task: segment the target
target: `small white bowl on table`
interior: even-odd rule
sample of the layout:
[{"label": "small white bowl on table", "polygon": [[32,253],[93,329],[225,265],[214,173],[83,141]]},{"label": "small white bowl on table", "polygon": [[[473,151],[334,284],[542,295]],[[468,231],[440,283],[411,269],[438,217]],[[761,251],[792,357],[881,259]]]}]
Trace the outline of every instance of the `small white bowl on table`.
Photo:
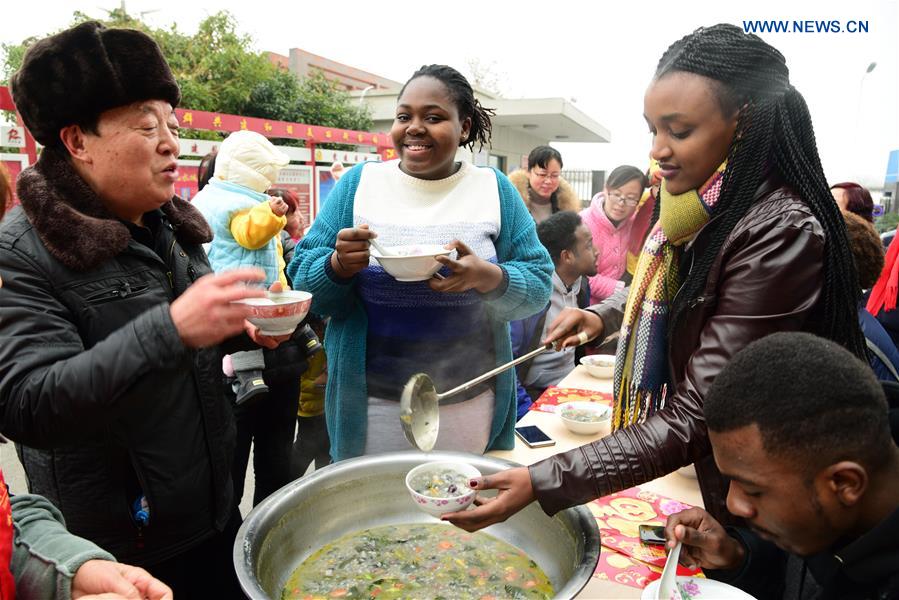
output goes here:
[{"label": "small white bowl on table", "polygon": [[420,475],[435,471],[451,470],[463,476],[465,481],[482,476],[480,471],[470,464],[459,462],[430,462],[419,465],[408,472],[405,479],[406,486],[413,500],[418,508],[438,518],[443,514],[467,509],[473,501],[477,492],[465,486],[463,491],[458,495],[446,497],[434,497],[421,494],[414,489],[411,483],[414,478]]},{"label": "small white bowl on table", "polygon": [[446,256],[451,254],[452,250],[445,249],[442,245],[430,244],[417,244],[413,245],[394,246],[385,248],[389,255],[382,255],[373,247],[370,254],[380,263],[384,270],[398,281],[407,282],[425,281],[431,278],[441,268],[442,264],[434,259],[438,256]]},{"label": "small white bowl on table", "polygon": [[[573,433],[581,435],[594,435],[600,432],[611,417],[612,409],[606,405],[593,402],[580,401],[564,402],[558,405],[555,412],[564,425]],[[588,412],[595,419],[588,421],[581,421],[566,417],[566,412],[571,410],[576,410]]]},{"label": "small white bowl on table", "polygon": [[612,378],[614,374],[615,362],[615,356],[609,355],[595,354],[597,355],[589,355],[585,356],[580,359],[580,364],[586,368],[589,374],[597,378],[604,379]]}]

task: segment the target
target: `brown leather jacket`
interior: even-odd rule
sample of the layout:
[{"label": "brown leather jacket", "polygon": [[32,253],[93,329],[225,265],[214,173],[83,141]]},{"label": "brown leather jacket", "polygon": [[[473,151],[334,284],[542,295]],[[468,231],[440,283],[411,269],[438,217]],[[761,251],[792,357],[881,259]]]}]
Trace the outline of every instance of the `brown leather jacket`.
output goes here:
[{"label": "brown leather jacket", "polygon": [[[703,295],[690,301],[688,314],[683,317],[669,343],[669,367],[675,391],[664,407],[644,422],[615,432],[605,438],[531,465],[530,474],[537,499],[548,514],[655,479],[694,462],[706,509],[723,523],[734,522],[726,509],[727,480],[722,477],[714,464],[703,415],[703,398],[716,376],[734,354],[754,340],[776,331],[816,331],[817,307],[824,279],[824,230],[794,191],[768,182],[757,191],[758,200],[725,241],[712,266]],[[602,316],[606,332],[619,330],[625,299],[619,294],[590,309]],[[686,252],[682,264],[691,265],[708,244],[710,228],[703,228]]]}]

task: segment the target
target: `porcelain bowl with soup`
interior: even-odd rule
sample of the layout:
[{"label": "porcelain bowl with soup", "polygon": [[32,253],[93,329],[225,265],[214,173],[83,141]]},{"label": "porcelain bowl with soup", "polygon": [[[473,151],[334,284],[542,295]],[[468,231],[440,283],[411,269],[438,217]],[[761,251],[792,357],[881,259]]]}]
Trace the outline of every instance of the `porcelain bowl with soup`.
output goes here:
[{"label": "porcelain bowl with soup", "polygon": [[615,364],[615,356],[609,355],[589,355],[581,358],[580,362],[587,370],[589,374],[595,377],[605,379],[613,377]]},{"label": "porcelain bowl with soup", "polygon": [[599,433],[611,417],[611,408],[605,405],[592,402],[580,402],[576,401],[561,404],[556,408],[556,412],[565,426],[574,433],[584,435],[591,435]]},{"label": "porcelain bowl with soup", "polygon": [[469,464],[458,462],[431,462],[417,466],[409,471],[405,479],[406,486],[418,508],[436,517],[440,517],[442,514],[466,509],[473,501],[477,492],[468,487],[469,480],[482,476],[480,471]]},{"label": "porcelain bowl with soup", "polygon": [[381,255],[377,250],[372,249],[371,254],[381,265],[387,273],[394,277],[397,281],[406,282],[425,281],[432,277],[442,266],[434,257],[450,255],[452,251],[446,249],[441,245],[416,244],[418,245],[393,246],[385,248],[389,255]]},{"label": "porcelain bowl with soup", "polygon": [[311,306],[312,294],[304,291],[287,290],[280,292],[266,291],[266,297],[258,298],[248,298],[236,301],[250,307],[251,313],[247,318],[251,323],[259,328],[261,334],[270,336],[291,334],[305,317]]}]

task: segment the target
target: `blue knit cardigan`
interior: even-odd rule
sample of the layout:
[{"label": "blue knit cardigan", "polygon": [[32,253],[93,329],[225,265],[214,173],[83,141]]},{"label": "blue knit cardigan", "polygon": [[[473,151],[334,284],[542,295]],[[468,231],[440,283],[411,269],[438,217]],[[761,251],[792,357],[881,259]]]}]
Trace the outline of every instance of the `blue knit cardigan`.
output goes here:
[{"label": "blue knit cardigan", "polygon": [[[339,281],[330,268],[330,259],[339,229],[353,227],[354,198],[365,163],[346,173],[331,191],[309,232],[299,245],[287,271],[296,288],[313,293],[312,312],[330,316],[324,343],[328,357],[328,379],[325,408],[333,461],[337,461],[361,455],[365,449],[368,399],[366,380],[367,315],[356,289],[357,277]],[[508,287],[500,296],[484,295],[493,337],[497,365],[510,361],[512,357],[508,322],[527,317],[543,308],[550,299],[553,265],[549,255],[538,239],[534,222],[517,191],[505,175],[495,170],[501,206],[501,228],[495,243],[498,261],[508,277]],[[511,449],[514,445],[514,426],[516,419],[516,394],[515,371],[511,369],[496,377],[494,416],[487,449]]]}]

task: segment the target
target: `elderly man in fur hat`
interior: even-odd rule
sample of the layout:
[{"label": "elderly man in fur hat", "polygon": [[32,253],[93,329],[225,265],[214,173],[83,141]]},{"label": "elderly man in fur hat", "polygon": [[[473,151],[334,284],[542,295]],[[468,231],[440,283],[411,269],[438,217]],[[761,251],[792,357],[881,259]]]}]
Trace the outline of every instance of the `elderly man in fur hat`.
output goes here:
[{"label": "elderly man in fur hat", "polygon": [[262,273],[248,269],[212,276],[202,245],[212,235],[200,212],[174,195],[179,150],[178,125],[174,112],[181,93],[156,43],[144,33],[87,22],[33,44],[11,82],[14,101],[29,130],[44,147],[38,162],[18,177],[20,203],[0,225],[0,396],[0,432],[15,441],[33,493],[44,495],[61,510],[70,531],[100,545],[119,560],[148,568],[181,598],[228,598],[240,596],[231,561],[232,542],[240,522],[229,473],[234,436],[231,410],[221,394],[221,343],[274,346],[281,340],[262,337],[245,320],[246,308],[231,301],[264,294],[245,282],[262,280]]}]

